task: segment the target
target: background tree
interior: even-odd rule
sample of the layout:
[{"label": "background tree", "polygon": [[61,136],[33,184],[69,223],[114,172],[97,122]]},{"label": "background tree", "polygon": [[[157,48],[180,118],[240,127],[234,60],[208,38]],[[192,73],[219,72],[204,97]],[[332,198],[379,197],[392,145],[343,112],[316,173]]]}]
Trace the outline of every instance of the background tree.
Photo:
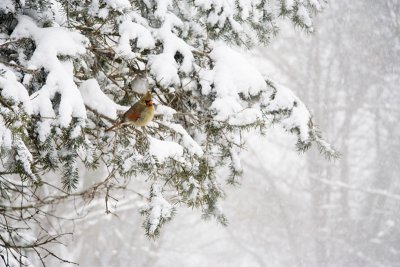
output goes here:
[{"label": "background tree", "polygon": [[[399,28],[398,4],[392,1],[382,1],[378,3],[371,1],[357,1],[350,3],[341,0],[330,4],[328,9],[318,21],[319,30],[312,38],[300,40],[292,34],[286,37],[292,41],[276,43],[275,48],[281,53],[264,53],[273,64],[275,69],[284,76],[288,85],[299,88],[299,95],[309,103],[315,117],[321,121],[320,127],[338,144],[342,156],[335,165],[320,161],[317,155],[312,153],[307,154],[308,159],[306,176],[311,179],[309,187],[310,201],[304,212],[303,221],[313,229],[313,245],[307,246],[307,251],[312,251],[313,255],[302,254],[306,266],[393,266],[397,265],[399,246],[392,243],[400,237],[396,229],[398,213],[397,208],[399,198],[398,183],[392,178],[398,174],[397,153],[393,148],[398,147],[398,142],[388,136],[399,131],[396,121],[400,118],[395,102],[399,101],[396,85],[399,78],[398,64],[394,58],[399,58],[398,40],[395,36]],[[287,58],[292,59],[288,65]]]}]

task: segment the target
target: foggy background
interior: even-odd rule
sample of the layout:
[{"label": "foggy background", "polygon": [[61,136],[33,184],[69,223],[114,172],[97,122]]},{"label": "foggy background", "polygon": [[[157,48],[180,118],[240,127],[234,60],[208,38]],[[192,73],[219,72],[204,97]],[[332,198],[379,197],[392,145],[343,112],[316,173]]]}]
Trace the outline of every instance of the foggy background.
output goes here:
[{"label": "foggy background", "polygon": [[[252,54],[254,62],[265,75],[292,89],[309,108],[324,135],[341,153],[341,159],[334,161],[326,160],[314,149],[304,154],[294,152],[296,139],[277,128],[272,128],[266,137],[248,135],[248,149],[243,154],[244,175],[238,187],[226,187],[227,196],[222,206],[229,220],[229,227],[223,227],[215,221],[203,221],[199,212],[181,208],[173,221],[164,227],[160,237],[153,241],[144,235],[138,210],[143,201],[137,193],[141,191],[141,179],[132,180],[129,190],[117,196],[112,206],[113,214],[104,215],[104,201],[88,203],[92,212],[79,214],[79,204],[74,203],[58,212],[66,217],[70,214],[82,216],[82,220],[66,221],[64,226],[51,225],[54,227],[68,227],[75,232],[74,237],[67,240],[61,254],[83,266],[267,266],[275,267],[302,266],[400,266],[400,182],[399,178],[400,92],[400,0],[379,0],[351,1],[339,0],[330,2],[325,11],[317,17],[315,34],[308,36],[284,24],[280,33],[268,47],[258,49]],[[102,174],[100,172],[85,174],[85,182]],[[51,259],[48,266],[60,266],[56,259]]]}]

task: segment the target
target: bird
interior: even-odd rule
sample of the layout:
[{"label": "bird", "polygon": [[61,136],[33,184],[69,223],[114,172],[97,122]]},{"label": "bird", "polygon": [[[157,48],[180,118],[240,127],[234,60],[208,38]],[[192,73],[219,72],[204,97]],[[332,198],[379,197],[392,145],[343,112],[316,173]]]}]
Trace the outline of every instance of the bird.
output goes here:
[{"label": "bird", "polygon": [[132,107],[123,114],[122,118],[109,128],[104,131],[107,132],[123,125],[128,125],[132,124],[136,126],[141,126],[139,127],[146,126],[153,118],[155,109],[152,100],[152,95],[150,91],[149,91],[143,95],[140,100],[135,103]]}]

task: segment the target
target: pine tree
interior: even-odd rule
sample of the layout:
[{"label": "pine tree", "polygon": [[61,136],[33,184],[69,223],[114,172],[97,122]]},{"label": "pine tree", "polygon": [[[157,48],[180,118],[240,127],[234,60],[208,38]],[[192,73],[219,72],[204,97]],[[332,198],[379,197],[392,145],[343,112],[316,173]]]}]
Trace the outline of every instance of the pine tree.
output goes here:
[{"label": "pine tree", "polygon": [[[313,32],[312,18],[323,9],[321,0],[269,0],[236,1],[218,0],[173,1],[169,0],[24,0],[8,0],[0,4],[0,128],[1,160],[0,183],[1,199],[0,252],[7,262],[28,260],[18,257],[31,248],[42,258],[38,249],[46,250],[46,243],[55,242],[61,234],[51,235],[39,222],[47,214],[40,214],[43,207],[57,204],[71,197],[98,197],[101,191],[107,197],[112,188],[125,186],[120,180],[126,181],[138,175],[146,175],[149,186],[148,205],[142,209],[146,234],[153,237],[160,233],[162,225],[172,219],[176,206],[185,205],[200,209],[206,218],[214,217],[224,225],[228,222],[217,202],[225,195],[222,189],[223,182],[235,184],[242,171],[238,154],[245,145],[242,133],[254,131],[264,134],[275,123],[297,137],[296,149],[303,152],[315,143],[323,154],[329,157],[337,157],[336,151],[322,139],[306,106],[288,89],[261,75],[243,56],[243,51],[269,42],[278,32],[278,20],[287,20],[306,32]],[[110,132],[105,132],[131,104],[136,101],[147,87],[153,92],[157,107],[155,120],[143,129],[127,126]],[[107,167],[107,178],[83,190],[77,189],[80,178],[79,167],[82,163],[88,168]],[[53,173],[59,180],[50,182],[43,177]],[[23,224],[33,231],[20,230]],[[40,236],[29,236],[33,233],[41,232]]]}]

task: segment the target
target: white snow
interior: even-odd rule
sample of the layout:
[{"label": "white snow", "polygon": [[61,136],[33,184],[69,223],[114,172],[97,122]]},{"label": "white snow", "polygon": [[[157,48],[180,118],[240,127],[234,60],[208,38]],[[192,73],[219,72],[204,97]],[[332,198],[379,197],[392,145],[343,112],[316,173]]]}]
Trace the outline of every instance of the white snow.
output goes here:
[{"label": "white snow", "polygon": [[132,11],[125,14],[121,17],[121,21],[128,20],[132,21],[146,27],[146,28],[150,28],[148,22],[148,20],[143,17],[136,11]]},{"label": "white snow", "polygon": [[318,11],[321,11],[322,9],[322,7],[319,1],[320,0],[308,0],[311,5]]},{"label": "white snow", "polygon": [[109,7],[113,9],[121,12],[125,9],[127,9],[131,7],[129,0],[105,0],[105,2]]},{"label": "white snow", "polygon": [[291,11],[293,9],[295,2],[294,4],[294,0],[286,0],[282,3],[284,3],[284,6],[286,10]]},{"label": "white snow", "polygon": [[262,118],[262,114],[260,110],[255,108],[247,108],[245,109],[240,111],[230,117],[228,122],[230,125],[241,126],[248,125],[254,123],[259,119],[261,120]]},{"label": "white snow", "polygon": [[85,81],[80,85],[79,89],[81,93],[84,102],[89,108],[96,110],[100,114],[104,115],[112,119],[117,119],[118,115],[118,111],[126,111],[129,107],[120,106],[113,101],[106,95],[104,93],[101,89],[96,79],[90,79]]},{"label": "white snow", "polygon": [[240,7],[241,11],[241,19],[245,20],[249,19],[250,13],[250,9],[251,9],[255,8],[251,5],[254,3],[250,3],[253,1],[243,0],[238,0],[237,2]]},{"label": "white snow", "polygon": [[297,15],[302,22],[308,27],[310,27],[312,26],[312,22],[309,14],[307,10],[303,5],[299,5],[297,12]]},{"label": "white snow", "polygon": [[208,16],[207,17],[207,23],[211,25],[215,25],[222,28],[229,17],[232,16],[235,4],[233,0],[222,0],[224,1],[218,0],[195,0],[195,5],[201,7],[209,12]]},{"label": "white snow", "polygon": [[163,53],[166,53],[174,55],[178,52],[183,56],[182,62],[179,68],[182,72],[187,73],[191,72],[193,69],[193,63],[194,59],[193,55],[191,51],[193,48],[187,44],[184,40],[180,38],[173,32],[173,28],[176,27],[182,28],[183,24],[181,20],[173,14],[169,14],[164,22],[162,26],[157,32],[157,37],[163,44]]},{"label": "white snow", "polygon": [[109,8],[105,7],[106,8],[102,8],[98,10],[98,17],[105,19],[108,17],[110,11]]},{"label": "white snow", "polygon": [[[6,150],[10,150],[12,146],[12,134],[10,130],[5,126],[5,123],[3,117],[0,117],[0,147],[5,149]],[[4,110],[0,110],[3,114],[3,112],[5,113],[8,112]]]},{"label": "white snow", "polygon": [[167,220],[171,218],[173,209],[173,206],[169,203],[165,199],[162,195],[162,190],[160,185],[156,181],[151,187],[151,194],[150,203],[143,209],[149,212],[147,221],[149,225],[149,235],[153,235],[158,227],[160,226],[161,220]]},{"label": "white snow", "polygon": [[3,0],[1,1],[0,2],[0,11],[4,11],[6,13],[10,13],[8,12],[14,13],[15,11],[14,1],[10,0]]},{"label": "white snow", "polygon": [[149,92],[149,83],[147,78],[147,74],[142,75],[138,74],[137,74],[131,83],[131,90],[139,94],[145,94],[148,90]]},{"label": "white snow", "polygon": [[[163,50],[160,54],[150,57],[148,67],[149,65],[150,72],[163,87],[166,87],[179,84],[179,80],[178,71],[188,74],[193,70],[193,64],[194,58],[192,52],[193,48],[182,39],[178,37],[174,31],[174,28],[183,28],[183,22],[178,17],[171,13],[165,14],[165,19],[161,27],[155,31],[156,39],[162,42],[163,46]],[[174,57],[177,53],[178,51],[182,56],[182,62],[177,63]]]},{"label": "white snow", "polygon": [[[51,100],[57,92],[61,95],[61,99],[58,111],[58,122],[62,127],[66,127],[70,124],[72,117],[76,117],[86,119],[86,112],[81,95],[73,79],[73,64],[69,61],[63,61],[59,60],[58,56],[65,56],[76,57],[85,52],[88,41],[84,36],[79,33],[70,31],[62,27],[39,28],[32,19],[26,16],[20,15],[18,18],[18,24],[12,33],[11,37],[15,39],[26,38],[32,38],[35,42],[36,48],[31,58],[26,64],[28,68],[33,69],[44,67],[49,73],[47,77],[45,86],[31,96],[34,112],[40,114],[41,116],[54,117],[55,113],[52,106]],[[43,128],[40,134],[43,138],[49,133],[48,122],[44,122],[39,128]]]},{"label": "white snow", "polygon": [[259,71],[252,65],[239,53],[227,46],[222,44],[217,44],[210,55],[214,62],[214,68],[209,71],[202,71],[200,74],[200,83],[202,86],[202,93],[207,94],[211,92],[211,85],[214,85],[214,89],[217,97],[210,107],[216,112],[214,119],[218,121],[225,121],[229,119],[233,125],[243,125],[255,122],[260,116],[260,112],[256,110],[244,105],[239,93],[246,97],[254,96],[267,89],[265,81]]},{"label": "white snow", "polygon": [[130,40],[137,39],[137,47],[141,49],[141,50],[146,49],[151,49],[155,47],[155,41],[150,32],[147,28],[137,23],[127,20],[120,24],[119,28],[120,38],[118,47],[117,52],[121,55],[127,58],[132,59],[136,57],[135,53],[131,49]]},{"label": "white snow", "polygon": [[160,19],[164,19],[167,13],[168,9],[172,4],[172,0],[155,0],[156,4],[156,9],[154,13],[155,16]]},{"label": "white snow", "polygon": [[28,93],[25,87],[18,81],[16,76],[11,69],[0,63],[0,73],[4,72],[0,77],[1,96],[7,99],[13,100],[17,104],[22,101],[24,109],[26,113],[31,114],[32,112],[32,104],[29,97]]},{"label": "white snow", "polygon": [[153,156],[157,161],[161,163],[170,158],[174,159],[178,161],[182,161],[183,159],[183,147],[175,142],[169,141],[161,140],[151,137],[149,137],[150,145],[149,150],[149,154]]},{"label": "white snow", "polygon": [[164,121],[171,120],[176,112],[176,110],[170,107],[160,104],[158,104],[156,109],[155,111],[155,115],[162,115],[163,122]]},{"label": "white snow", "polygon": [[169,122],[158,122],[161,124],[171,129],[177,133],[181,135],[182,140],[181,141],[183,146],[187,149],[190,154],[195,155],[202,156],[204,153],[200,145],[195,141],[193,139],[187,132],[183,127],[182,125]]},{"label": "white snow", "polygon": [[31,179],[37,179],[36,175],[34,175],[31,168],[31,164],[33,161],[33,157],[23,141],[22,140],[20,136],[18,136],[14,138],[13,148],[16,150],[15,160],[21,164],[24,171]]},{"label": "white snow", "polygon": [[214,117],[215,120],[219,121],[223,121],[227,120],[231,116],[235,116],[236,114],[244,109],[243,107],[238,100],[238,96],[226,96],[221,98],[217,98],[212,104],[210,108],[216,111],[217,113]]},{"label": "white snow", "polygon": [[213,50],[209,56],[215,61],[215,67],[213,68],[214,74],[214,82],[216,90],[218,96],[234,95],[242,92],[245,96],[258,94],[261,91],[265,90],[266,86],[265,80],[257,69],[245,59],[243,55],[229,47],[220,43]]},{"label": "white snow", "polygon": [[242,172],[243,170],[243,169],[240,158],[239,153],[236,148],[232,147],[230,150],[230,153],[234,170],[238,172]]},{"label": "white snow", "polygon": [[90,15],[94,17],[98,14],[99,10],[99,0],[92,0],[89,6],[88,13]]},{"label": "white snow", "polygon": [[179,85],[180,81],[178,74],[178,65],[174,58],[174,54],[170,53],[161,53],[161,54],[150,56],[148,66],[149,64],[150,74],[153,75],[155,79],[161,86],[166,87],[175,85]]},{"label": "white snow", "polygon": [[35,41],[36,47],[35,51],[30,60],[30,68],[35,69],[39,67],[44,67],[49,70],[59,67],[60,62],[57,56],[59,55],[76,57],[80,54],[85,53],[88,42],[87,38],[80,34],[80,33],[69,31],[66,28],[60,27],[39,28],[32,19],[21,14],[18,18],[18,24],[12,33],[11,38],[19,39],[22,38],[31,38]]},{"label": "white snow", "polygon": [[282,126],[287,130],[291,130],[292,128],[297,127],[300,129],[300,139],[303,141],[307,141],[309,138],[309,128],[308,124],[311,117],[310,113],[306,106],[294,95],[292,91],[285,87],[276,83],[273,83],[277,90],[275,97],[272,101],[268,100],[267,109],[269,111],[289,109],[292,109],[291,115],[281,121]]}]

